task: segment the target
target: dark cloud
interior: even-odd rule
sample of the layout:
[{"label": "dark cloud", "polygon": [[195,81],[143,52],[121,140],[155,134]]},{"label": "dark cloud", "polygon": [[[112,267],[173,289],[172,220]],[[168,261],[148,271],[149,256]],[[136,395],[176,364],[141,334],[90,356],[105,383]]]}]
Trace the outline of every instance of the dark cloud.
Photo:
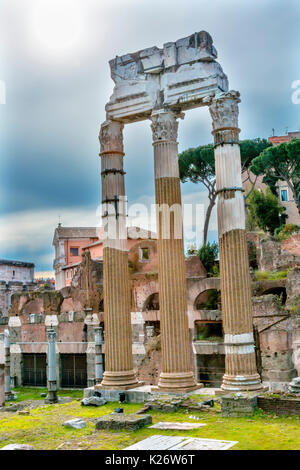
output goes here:
[{"label": "dark cloud", "polygon": [[[1,153],[0,172],[0,214],[5,215],[17,211],[40,210],[96,205],[100,200],[100,171],[98,133],[101,122],[105,119],[104,107],[112,91],[113,83],[110,78],[108,60],[117,55],[170,41],[203,29],[210,31],[219,54],[219,61],[229,78],[231,88],[240,90],[242,97],[240,113],[241,138],[269,136],[273,127],[278,135],[284,133],[287,126],[291,130],[300,128],[299,107],[291,103],[291,83],[300,78],[299,51],[299,30],[300,10],[298,0],[252,0],[241,2],[237,0],[186,1],[172,0],[113,0],[106,2],[91,0],[79,1],[84,11],[85,33],[77,49],[59,59],[51,57],[37,43],[31,24],[31,14],[37,0],[0,0],[1,15],[0,24],[0,79],[5,80],[7,88],[7,104],[0,106],[0,149]],[[126,127],[125,133],[126,167],[126,184],[129,201],[154,194],[152,145],[149,124],[144,122]],[[184,121],[180,123],[180,150],[211,141],[210,116],[205,108],[187,113]],[[42,251],[30,252],[23,247],[20,253],[16,245],[16,255],[22,258],[33,257],[38,265]],[[198,186],[187,184],[183,189],[184,194],[199,190]]]}]

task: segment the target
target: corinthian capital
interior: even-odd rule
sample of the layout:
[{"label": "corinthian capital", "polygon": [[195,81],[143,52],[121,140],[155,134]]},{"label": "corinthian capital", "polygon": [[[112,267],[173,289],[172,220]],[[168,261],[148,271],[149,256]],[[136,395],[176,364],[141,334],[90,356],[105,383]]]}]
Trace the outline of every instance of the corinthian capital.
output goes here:
[{"label": "corinthian capital", "polygon": [[238,105],[240,102],[240,98],[239,100],[240,93],[236,91],[230,91],[215,96],[206,100],[209,106],[209,110],[212,118],[213,129],[214,131],[231,128],[238,128],[238,116],[239,112]]},{"label": "corinthian capital", "polygon": [[154,111],[151,116],[151,120],[152,122],[151,127],[153,135],[153,141],[172,141],[176,142],[177,138],[178,126],[177,115],[171,111],[160,110],[158,111]]},{"label": "corinthian capital", "polygon": [[99,137],[101,150],[100,148],[100,153],[106,153],[113,152],[123,153],[123,132],[124,124],[118,121],[106,120],[101,126]]},{"label": "corinthian capital", "polygon": [[47,335],[48,342],[53,342],[51,343],[55,342],[56,338],[56,331],[53,329],[47,329],[46,333]]}]

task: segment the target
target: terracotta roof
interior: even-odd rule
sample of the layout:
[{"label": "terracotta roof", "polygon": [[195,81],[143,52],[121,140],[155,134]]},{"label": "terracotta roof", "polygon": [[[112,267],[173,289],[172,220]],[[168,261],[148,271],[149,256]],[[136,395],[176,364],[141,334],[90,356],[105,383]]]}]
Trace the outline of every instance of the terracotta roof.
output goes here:
[{"label": "terracotta roof", "polygon": [[75,239],[96,238],[101,238],[102,230],[102,228],[98,227],[65,227],[59,226],[55,228],[53,243],[54,245],[55,240],[62,239]]},{"label": "terracotta roof", "polygon": [[[128,227],[127,229],[128,239],[137,239],[135,240],[144,239],[157,239],[157,234],[154,232],[149,231],[139,227],[133,226],[135,227]],[[83,249],[85,249],[90,248],[94,246],[101,245],[103,242],[102,238],[98,240],[83,247]]]}]

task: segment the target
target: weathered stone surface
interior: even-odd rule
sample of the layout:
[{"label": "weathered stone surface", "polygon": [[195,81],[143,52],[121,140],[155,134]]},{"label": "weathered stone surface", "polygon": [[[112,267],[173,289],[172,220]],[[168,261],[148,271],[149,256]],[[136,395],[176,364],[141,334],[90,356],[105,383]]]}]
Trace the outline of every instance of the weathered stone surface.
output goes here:
[{"label": "weathered stone surface", "polygon": [[200,438],[192,438],[184,440],[170,449],[173,450],[183,450],[181,451],[190,450],[219,450],[223,451],[229,449],[239,442],[237,441],[229,441],[219,440]]},{"label": "weathered stone surface", "polygon": [[150,415],[124,414],[110,414],[112,415],[107,415],[98,419],[96,423],[96,430],[103,429],[114,429],[118,430],[121,429],[136,430],[141,428],[147,425],[152,423],[152,418]]},{"label": "weathered stone surface", "polygon": [[[161,50],[155,46],[137,52],[125,54],[110,61],[111,75],[115,83],[114,91],[106,108],[108,117],[126,122],[137,120],[147,116],[152,109],[176,106],[180,105],[185,109],[192,107],[196,104],[201,105],[203,99],[208,93],[208,88],[210,93],[228,90],[228,80],[221,67],[215,60],[217,54],[211,36],[204,30],[188,37],[179,39],[175,42],[167,42]],[[160,80],[157,80],[157,74],[160,74]]]},{"label": "weathered stone surface", "polygon": [[287,306],[292,309],[293,313],[300,313],[300,267],[295,267],[288,272],[286,283],[287,301]]},{"label": "weathered stone surface", "polygon": [[222,416],[227,417],[235,417],[248,416],[253,415],[255,408],[257,405],[257,394],[246,393],[238,392],[239,393],[224,395],[222,398],[221,404],[222,412]]},{"label": "weathered stone surface", "polygon": [[0,449],[0,450],[4,451],[11,450],[18,450],[16,451],[23,450],[35,450],[33,446],[24,444],[19,444],[15,443],[17,444],[10,444]]},{"label": "weathered stone surface", "polygon": [[155,435],[136,443],[133,445],[124,449],[125,450],[226,450],[238,443],[236,441],[230,441],[216,440],[210,439],[190,438],[177,436]]},{"label": "weathered stone surface", "polygon": [[145,404],[145,406],[150,406],[153,410],[157,411],[168,412],[175,412],[182,404],[184,400],[183,396],[180,397],[164,395],[159,395],[149,399]]},{"label": "weathered stone surface", "polygon": [[259,269],[263,271],[272,270],[283,270],[300,263],[300,253],[292,251],[289,251],[287,243],[283,245],[279,242],[270,237],[266,236],[260,240],[260,248],[259,265]]},{"label": "weathered stone surface", "polygon": [[92,396],[93,397],[85,398],[81,401],[81,403],[82,405],[87,406],[101,406],[106,404],[107,402],[104,398],[100,397]]},{"label": "weathered stone surface", "polygon": [[177,422],[159,422],[149,427],[151,428],[158,429],[180,430],[186,430],[197,429],[207,425],[204,423],[195,423],[181,422],[183,423]]},{"label": "weathered stone surface", "polygon": [[82,428],[86,427],[86,425],[85,421],[81,418],[76,418],[71,420],[70,420],[63,423],[63,427],[64,426],[68,428],[78,429],[82,429]]},{"label": "weathered stone surface", "polygon": [[291,383],[289,385],[288,390],[293,393],[299,393],[300,395],[300,377],[295,377],[297,378],[292,379]]}]

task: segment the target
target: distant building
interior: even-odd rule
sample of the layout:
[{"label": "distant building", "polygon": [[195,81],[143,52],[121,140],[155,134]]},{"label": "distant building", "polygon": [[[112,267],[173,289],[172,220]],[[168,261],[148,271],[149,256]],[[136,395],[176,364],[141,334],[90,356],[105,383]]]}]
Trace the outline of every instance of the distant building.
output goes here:
[{"label": "distant building", "polygon": [[8,312],[11,304],[11,297],[14,292],[32,290],[35,288],[34,275],[34,263],[9,260],[0,260],[0,318],[8,316]]},{"label": "distant building", "polygon": [[8,282],[16,281],[24,283],[32,283],[34,280],[34,264],[32,263],[18,261],[4,260],[0,260],[0,280]]},{"label": "distant building", "polygon": [[[291,190],[286,182],[287,181],[279,181],[277,185],[278,191],[279,201],[280,205],[286,207],[286,213],[288,216],[286,223],[300,225],[300,216]],[[293,139],[300,138],[300,130],[295,132],[289,132],[284,136],[275,136],[269,137],[268,141],[272,143],[275,146],[280,144],[284,142],[289,142]]]},{"label": "distant building", "polygon": [[55,272],[55,277],[56,289],[59,290],[65,286],[65,275],[64,268],[67,266],[74,266],[81,262],[83,247],[100,239],[97,234],[98,229],[95,227],[62,227],[60,223],[54,232],[53,245],[55,248],[55,259],[53,265]]},{"label": "distant building", "polygon": [[[103,233],[102,228],[66,227],[59,225],[55,230],[53,242],[55,249],[55,258],[53,266],[55,270],[55,275],[56,291],[71,284],[74,276],[82,261],[82,257],[83,253],[89,252],[92,260],[103,260]],[[127,229],[128,239],[127,247],[128,249],[129,265],[134,267],[138,264],[142,271],[156,268],[157,261],[156,234],[138,227],[130,227]]]},{"label": "distant building", "polygon": [[288,132],[286,135],[282,136],[273,136],[268,138],[268,141],[272,143],[274,145],[278,145],[284,142],[289,142],[293,139],[296,138],[300,138],[300,131],[297,131],[293,132]]}]

